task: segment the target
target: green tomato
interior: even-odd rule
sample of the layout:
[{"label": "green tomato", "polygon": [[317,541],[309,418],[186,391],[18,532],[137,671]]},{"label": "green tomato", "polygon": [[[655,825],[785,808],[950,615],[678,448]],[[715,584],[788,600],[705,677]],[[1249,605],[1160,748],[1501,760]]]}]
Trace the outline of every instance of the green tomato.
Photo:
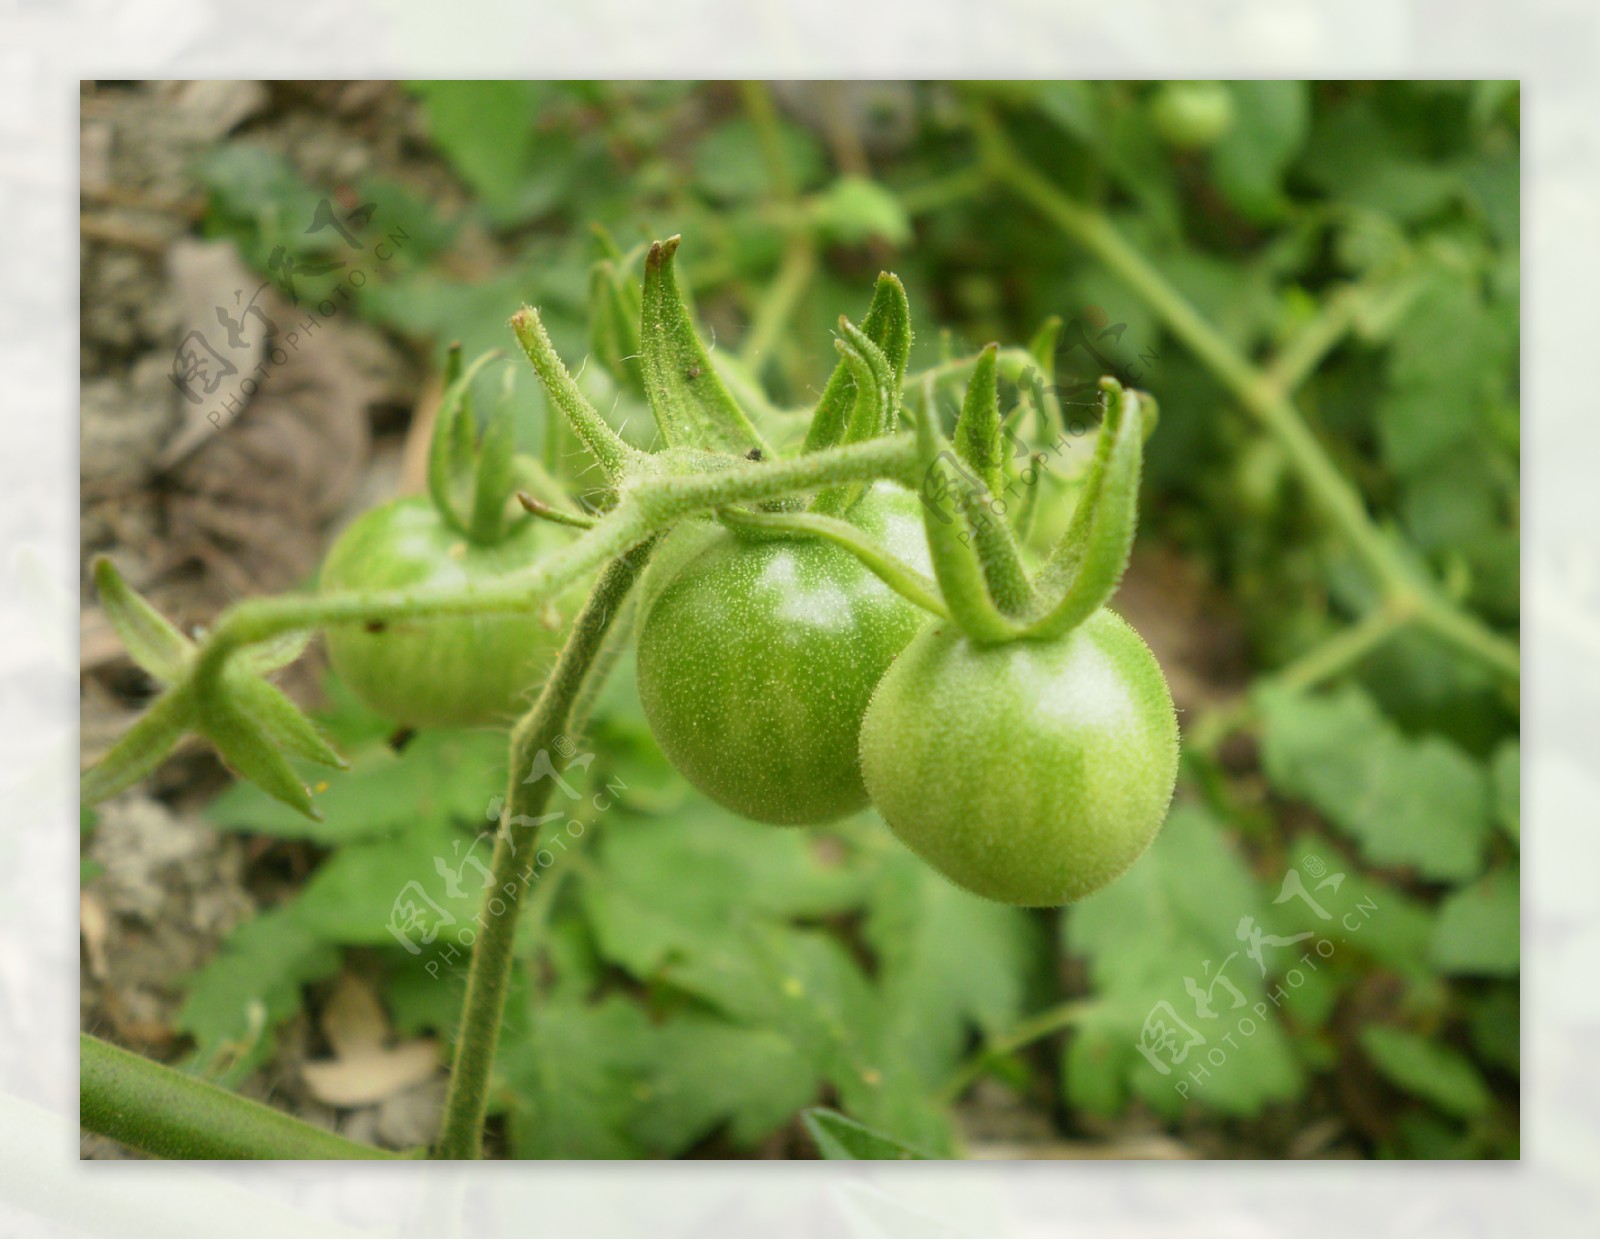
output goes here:
[{"label": "green tomato", "polygon": [[[488,615],[388,621],[382,627],[336,626],[327,631],[328,652],[335,671],[364,703],[398,722],[412,727],[451,727],[508,724],[527,709],[540,682],[550,669],[581,598],[581,594],[527,615]],[[393,590],[417,587],[458,587],[490,582],[535,561],[560,542],[564,534],[546,522],[525,519],[493,547],[471,543],[443,519],[427,497],[409,497],[364,512],[340,537],[326,557],[319,584],[323,590]]]},{"label": "green tomato", "polygon": [[[669,538],[643,583],[645,618],[639,637],[637,671],[640,699],[652,730],[668,759],[702,792],[745,817],[781,825],[824,822],[865,807],[868,799],[857,760],[860,723],[875,684],[928,616],[894,593],[847,551],[815,539],[755,539],[709,523],[697,523]],[[901,487],[880,482],[852,507],[847,517],[903,561],[925,573],[931,571],[917,498]]]},{"label": "green tomato", "polygon": [[1152,120],[1160,136],[1172,146],[1184,150],[1202,150],[1214,146],[1234,127],[1235,111],[1233,96],[1225,84],[1213,81],[1176,81],[1166,83],[1159,88],[1150,103]]},{"label": "green tomato", "polygon": [[1178,722],[1165,680],[1154,657],[1133,628],[1103,608],[1060,640],[979,646],[944,621],[930,625],[912,642],[877,687],[861,729],[861,764],[872,800],[894,833],[913,851],[957,884],[988,899],[1024,906],[1055,906],[1073,901],[1104,886],[1127,870],[1151,843],[1165,818],[1174,787],[1178,761]]}]

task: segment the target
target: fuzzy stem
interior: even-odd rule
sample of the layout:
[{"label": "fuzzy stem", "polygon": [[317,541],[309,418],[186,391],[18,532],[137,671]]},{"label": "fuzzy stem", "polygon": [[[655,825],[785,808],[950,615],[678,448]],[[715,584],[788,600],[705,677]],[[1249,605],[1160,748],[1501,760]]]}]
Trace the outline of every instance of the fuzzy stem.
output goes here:
[{"label": "fuzzy stem", "polygon": [[509,785],[492,861],[493,884],[488,889],[470,964],[464,1005],[437,1153],[442,1160],[479,1158],[493,1065],[512,967],[516,922],[532,876],[539,823],[556,780],[521,774],[538,768],[538,761],[572,725],[574,710],[607,633],[649,557],[654,540],[612,562],[598,581],[533,708],[512,731]]},{"label": "fuzzy stem", "polygon": [[727,509],[719,512],[719,518],[727,525],[823,539],[849,552],[893,590],[912,603],[943,619],[948,619],[950,614],[934,582],[894,557],[889,551],[848,521],[817,513],[758,513],[740,509]]},{"label": "fuzzy stem", "polygon": [[1103,213],[1074,200],[1022,158],[1004,134],[995,118],[981,104],[973,112],[985,166],[1003,183],[1090,252],[1148,304],[1203,365],[1209,369],[1284,450],[1313,501],[1344,536],[1388,599],[1407,600],[1418,608],[1418,623],[1462,652],[1479,659],[1515,680],[1521,675],[1518,644],[1498,634],[1442,594],[1433,583],[1419,580],[1371,517],[1360,494],[1334,464],[1282,386],[1258,369],[1201,315],[1114,227]]},{"label": "fuzzy stem", "polygon": [[166,1159],[332,1160],[339,1159],[399,1159],[403,1155],[354,1142],[337,1134],[142,1057],[87,1034],[80,1034],[80,1124],[87,1130],[104,1135],[142,1152]]},{"label": "fuzzy stem", "polygon": [[913,486],[918,457],[914,437],[905,434],[824,450],[794,459],[757,463],[736,463],[716,472],[646,476],[628,488],[615,508],[580,537],[531,566],[488,585],[377,592],[345,592],[248,600],[225,612],[201,650],[195,679],[209,685],[238,649],[290,631],[337,624],[420,619],[444,615],[521,613],[536,609],[593,570],[684,517],[719,506],[772,499],[845,481],[888,478]]}]

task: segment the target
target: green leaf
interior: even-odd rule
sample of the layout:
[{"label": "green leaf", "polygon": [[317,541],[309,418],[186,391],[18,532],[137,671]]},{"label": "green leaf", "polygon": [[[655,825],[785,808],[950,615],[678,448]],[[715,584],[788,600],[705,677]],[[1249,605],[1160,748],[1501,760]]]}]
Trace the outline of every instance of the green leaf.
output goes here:
[{"label": "green leaf", "polygon": [[243,922],[228,935],[214,959],[184,981],[186,996],[174,1026],[195,1039],[195,1068],[227,1087],[232,1087],[274,1054],[277,1028],[301,1008],[303,986],[333,975],[340,966],[340,953],[314,933],[300,920],[297,903],[291,902]]},{"label": "green leaf", "polygon": [[421,99],[431,137],[499,223],[513,224],[550,208],[568,188],[576,168],[571,138],[539,125],[541,106],[548,102],[552,89],[544,83],[500,80],[415,81],[410,89]]},{"label": "green leaf", "polygon": [[248,647],[238,653],[235,657],[240,664],[259,675],[265,675],[282,668],[297,660],[307,647],[313,634],[313,630],[299,630],[285,633]]},{"label": "green leaf", "polygon": [[505,511],[513,487],[514,465],[514,414],[509,404],[502,404],[491,417],[480,444],[470,523],[471,534],[478,543],[492,544],[500,540],[504,527]]},{"label": "green leaf", "polygon": [[[694,154],[694,177],[697,188],[714,199],[731,202],[760,198],[776,191],[758,130],[749,120],[741,116],[711,131],[699,143]],[[778,149],[790,184],[800,188],[816,182],[826,171],[826,157],[816,139],[806,130],[780,119]]]},{"label": "green leaf", "polygon": [[1279,218],[1288,207],[1282,188],[1284,174],[1306,140],[1310,115],[1310,84],[1304,81],[1258,80],[1226,83],[1233,97],[1235,121],[1211,152],[1211,178],[1219,190],[1247,219],[1266,224]]},{"label": "green leaf", "polygon": [[408,909],[421,909],[429,933],[437,932],[434,946],[413,941],[424,964],[452,946],[459,957],[472,940],[467,936],[482,908],[493,842],[492,833],[475,837],[435,821],[420,821],[392,837],[348,843],[320,865],[299,895],[297,917],[322,941],[351,945],[394,946],[405,938],[405,913]]},{"label": "green leaf", "polygon": [[1011,640],[1021,632],[1020,626],[1001,613],[992,595],[970,531],[970,518],[980,484],[968,476],[937,424],[931,381],[924,399],[914,409],[921,476],[919,486],[924,526],[937,581],[950,613],[965,634],[978,642],[999,642]]},{"label": "green leaf", "polygon": [[677,236],[652,244],[646,261],[641,332],[642,365],[646,391],[664,440],[670,446],[683,446],[742,453],[755,447],[770,455],[770,450],[723,384],[699,338],[677,284],[673,262],[680,240]]},{"label": "green leaf", "polygon": [[[1148,853],[1120,880],[1069,908],[1063,925],[1067,951],[1088,957],[1091,1005],[1078,1022],[1065,1059],[1064,1085],[1068,1104],[1108,1115],[1121,1111],[1131,1090],[1162,1115],[1177,1116],[1191,1103],[1226,1114],[1253,1114],[1269,1103],[1293,1097],[1301,1083],[1301,1072],[1290,1050],[1272,995],[1291,992],[1289,973],[1326,924],[1307,907],[1274,906],[1210,814],[1192,805],[1176,806]],[[1261,966],[1251,960],[1239,932],[1247,926],[1283,938],[1311,934],[1282,947],[1263,942]],[[1324,902],[1325,911],[1337,918],[1351,902]],[[1208,997],[1210,1015],[1204,1014],[1188,983]],[[1175,1040],[1164,1050],[1153,1035],[1169,1031]]]},{"label": "green leaf", "polygon": [[[310,790],[280,751],[268,724],[245,713],[245,704],[233,697],[230,689],[225,688],[210,699],[199,701],[198,728],[211,742],[224,762],[236,775],[257,785],[270,795],[311,818],[320,820],[320,814],[313,805]],[[279,718],[271,726],[282,724]]]},{"label": "green leaf", "polygon": [[1488,782],[1484,769],[1451,743],[1434,735],[1413,741],[1388,722],[1362,690],[1352,685],[1320,695],[1269,692],[1261,693],[1263,760],[1270,781],[1282,792],[1307,801],[1359,842],[1364,856],[1375,865],[1411,867],[1423,878],[1460,881],[1481,873],[1489,828]]},{"label": "green leaf", "polygon": [[195,646],[128,584],[109,558],[102,556],[94,560],[93,571],[97,589],[107,617],[135,663],[161,683],[171,685],[182,677]]},{"label": "green leaf", "polygon": [[1520,841],[1520,742],[1514,738],[1501,743],[1495,751],[1491,763],[1494,808],[1496,821],[1514,841]]},{"label": "green leaf", "polygon": [[1037,920],[1025,910],[984,900],[954,886],[908,852],[898,848],[887,856],[872,889],[864,934],[877,962],[876,979],[884,1010],[884,1050],[886,1058],[912,1068],[929,1092],[946,1085],[974,1032],[987,1039],[1007,1031],[1024,1016],[1032,983],[1047,969],[1047,944]]},{"label": "green leaf", "polygon": [[446,384],[436,416],[427,462],[427,485],[435,509],[458,531],[466,533],[469,527],[466,488],[470,485],[476,429],[471,396],[471,385],[479,373],[499,355],[494,351],[485,352],[463,369],[461,362],[461,349],[457,344],[451,348],[445,374]]},{"label": "green leaf", "polygon": [[1434,932],[1431,956],[1439,969],[1448,974],[1514,977],[1520,968],[1520,882],[1517,868],[1494,870],[1476,883],[1452,894],[1441,906]]},{"label": "green leaf", "polygon": [[878,238],[896,248],[906,245],[912,238],[910,219],[896,196],[882,185],[862,177],[844,176],[810,201],[809,210],[812,222],[825,239],[842,245],[861,245]]},{"label": "green leaf", "polygon": [[804,1112],[802,1118],[806,1128],[825,1160],[922,1160],[932,1157],[835,1111],[822,1108],[813,1108]]},{"label": "green leaf", "polygon": [[649,1149],[667,1155],[680,1153],[721,1129],[736,1148],[749,1148],[786,1125],[798,1110],[815,1098],[819,1084],[813,1068],[790,1040],[777,1031],[737,1026],[707,1016],[685,1015],[671,1019],[654,1031],[648,1043],[650,1065],[631,1090],[636,1102],[628,1129]]},{"label": "green leaf", "polygon": [[1361,1047],[1383,1075],[1404,1090],[1428,1101],[1449,1114],[1469,1120],[1488,1111],[1493,1103],[1492,1095],[1469,1060],[1459,1052],[1406,1030],[1382,1025],[1369,1025],[1359,1032]]},{"label": "green leaf", "polygon": [[638,1006],[616,995],[596,1004],[529,999],[525,980],[508,998],[507,1027],[496,1062],[496,1073],[519,1103],[509,1119],[512,1153],[519,1158],[601,1159],[638,1158],[649,1151],[629,1132],[637,1100],[636,1085],[649,1034],[648,1019]]}]

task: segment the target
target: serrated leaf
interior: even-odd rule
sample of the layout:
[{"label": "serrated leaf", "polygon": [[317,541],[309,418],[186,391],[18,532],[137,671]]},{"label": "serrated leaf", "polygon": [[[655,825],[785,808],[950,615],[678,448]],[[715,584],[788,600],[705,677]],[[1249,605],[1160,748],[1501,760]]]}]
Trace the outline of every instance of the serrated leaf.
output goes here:
[{"label": "serrated leaf", "polygon": [[496,796],[504,792],[507,743],[502,735],[466,731],[420,732],[398,755],[386,745],[367,742],[345,771],[318,773],[318,804],[324,819],[314,823],[251,785],[239,783],[226,790],[207,808],[207,817],[222,830],[247,831],[287,838],[307,838],[326,844],[340,844],[392,834],[422,822],[487,830],[496,829],[489,811]]},{"label": "serrated leaf", "polygon": [[1413,741],[1388,722],[1362,690],[1352,685],[1319,695],[1268,692],[1261,695],[1263,760],[1269,779],[1281,792],[1306,800],[1359,842],[1364,856],[1376,865],[1412,867],[1425,878],[1460,881],[1480,873],[1489,829],[1487,777],[1481,767],[1455,746],[1436,735]]},{"label": "serrated leaf", "polygon": [[877,961],[876,982],[885,1010],[885,1056],[912,1067],[930,1093],[947,1083],[973,1033],[987,1038],[1010,1030],[1025,1014],[1030,984],[1046,967],[1046,942],[1037,921],[1025,910],[988,901],[961,890],[908,853],[898,849],[886,858],[872,890],[864,933]]},{"label": "serrated leaf", "polygon": [[920,1160],[931,1157],[887,1135],[834,1111],[823,1108],[812,1108],[804,1113],[802,1118],[806,1128],[824,1159],[831,1160]]},{"label": "serrated leaf", "polygon": [[721,1128],[732,1145],[747,1149],[782,1127],[815,1096],[820,1084],[811,1065],[788,1038],[775,1031],[733,1025],[707,1016],[687,1015],[674,1018],[654,1030],[648,1041],[650,1064],[633,1091],[636,1103],[628,1128],[647,1149],[666,1155],[680,1153]]},{"label": "serrated leaf", "polygon": [[174,1026],[195,1039],[195,1068],[226,1087],[232,1087],[274,1054],[276,1029],[301,1007],[303,986],[334,974],[340,966],[340,953],[308,929],[298,918],[296,903],[291,902],[242,923],[227,936],[214,958],[184,981],[186,996]]},{"label": "serrated leaf", "polygon": [[1447,1113],[1466,1120],[1483,1114],[1493,1105],[1493,1098],[1478,1072],[1467,1058],[1453,1049],[1406,1030],[1384,1025],[1370,1025],[1360,1031],[1359,1038],[1362,1048],[1381,1073],[1397,1086],[1430,1102]]},{"label": "serrated leaf", "polygon": [[100,761],[81,775],[80,798],[85,805],[98,804],[127,789],[154,771],[197,721],[192,693],[186,685],[163,693],[129,728]]},{"label": "serrated leaf", "polygon": [[[395,946],[410,938],[421,956],[435,957],[449,945],[460,957],[471,940],[464,932],[475,930],[474,920],[482,910],[493,844],[492,833],[478,838],[435,821],[422,821],[391,837],[347,843],[319,866],[299,895],[297,915],[304,925],[325,941],[350,945]],[[443,946],[425,944],[406,933],[407,913],[419,912],[427,933]]]},{"label": "serrated leaf", "polygon": [[695,328],[675,280],[674,261],[680,238],[654,243],[647,256],[642,303],[641,348],[645,390],[666,444],[741,453],[755,447],[770,455],[770,450],[733,398],[715,370]]},{"label": "serrated leaf", "polygon": [[515,989],[508,1001],[507,1028],[496,1062],[496,1073],[519,1104],[510,1117],[511,1152],[518,1158],[609,1159],[641,1157],[649,1151],[631,1132],[640,1064],[647,1058],[648,1019],[638,1006],[616,995],[598,1003],[529,1001],[525,986]]},{"label": "serrated leaf", "polygon": [[[1087,956],[1092,989],[1088,1007],[1077,1023],[1063,1066],[1068,1103],[1114,1115],[1133,1091],[1161,1114],[1175,1116],[1191,1103],[1228,1114],[1253,1114],[1270,1102],[1292,1097],[1302,1079],[1268,991],[1309,946],[1309,940],[1275,950],[1264,943],[1260,965],[1250,959],[1247,930],[1314,932],[1323,924],[1308,911],[1285,920],[1230,846],[1213,816],[1194,806],[1177,806],[1148,853],[1122,879],[1069,909],[1063,927],[1067,951]],[[1189,981],[1208,997],[1210,1015],[1202,1014]],[[1154,1034],[1170,1034],[1173,1042],[1164,1048]],[[1208,1053],[1220,1046],[1220,1060]]]},{"label": "serrated leaf", "polygon": [[93,569],[97,590],[107,617],[135,663],[163,684],[173,684],[181,678],[195,646],[127,583],[109,558],[98,557]]},{"label": "serrated leaf", "polygon": [[1520,882],[1517,868],[1494,870],[1476,883],[1452,894],[1440,907],[1434,930],[1431,956],[1437,967],[1447,974],[1509,977],[1517,975],[1520,967]]}]

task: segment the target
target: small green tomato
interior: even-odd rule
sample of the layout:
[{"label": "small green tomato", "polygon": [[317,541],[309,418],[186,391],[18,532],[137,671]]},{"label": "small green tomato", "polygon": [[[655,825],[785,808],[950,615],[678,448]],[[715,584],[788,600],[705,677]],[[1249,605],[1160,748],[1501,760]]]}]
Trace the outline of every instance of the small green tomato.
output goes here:
[{"label": "small green tomato", "polygon": [[[414,727],[452,727],[509,724],[529,706],[540,681],[553,664],[582,593],[527,615],[486,615],[388,621],[378,626],[338,626],[330,629],[326,640],[333,669],[364,703],[397,722]],[[476,545],[446,523],[427,497],[409,497],[364,512],[341,536],[327,555],[320,578],[321,589],[374,591],[486,584],[526,566],[552,551],[566,535],[547,523],[527,519],[513,529],[500,544]]]},{"label": "small green tomato", "polygon": [[[824,822],[865,807],[868,799],[857,759],[860,723],[875,684],[922,624],[927,614],[894,593],[847,551],[813,539],[756,539],[716,526],[698,525],[676,533],[653,562],[643,588],[646,613],[638,641],[638,687],[646,717],[667,759],[700,791],[746,817],[783,826]],[[900,559],[924,572],[931,571],[917,498],[903,488],[880,482],[846,516]]]},{"label": "small green tomato", "polygon": [[952,624],[938,621],[924,629],[890,668],[872,698],[861,729],[862,768],[871,799],[895,834],[914,852],[960,886],[992,900],[1022,906],[1055,906],[1077,900],[1118,878],[1143,854],[1163,823],[1176,782],[1179,732],[1170,693],[1154,656],[1132,627],[1104,608],[1060,639],[985,646],[972,643]]}]

